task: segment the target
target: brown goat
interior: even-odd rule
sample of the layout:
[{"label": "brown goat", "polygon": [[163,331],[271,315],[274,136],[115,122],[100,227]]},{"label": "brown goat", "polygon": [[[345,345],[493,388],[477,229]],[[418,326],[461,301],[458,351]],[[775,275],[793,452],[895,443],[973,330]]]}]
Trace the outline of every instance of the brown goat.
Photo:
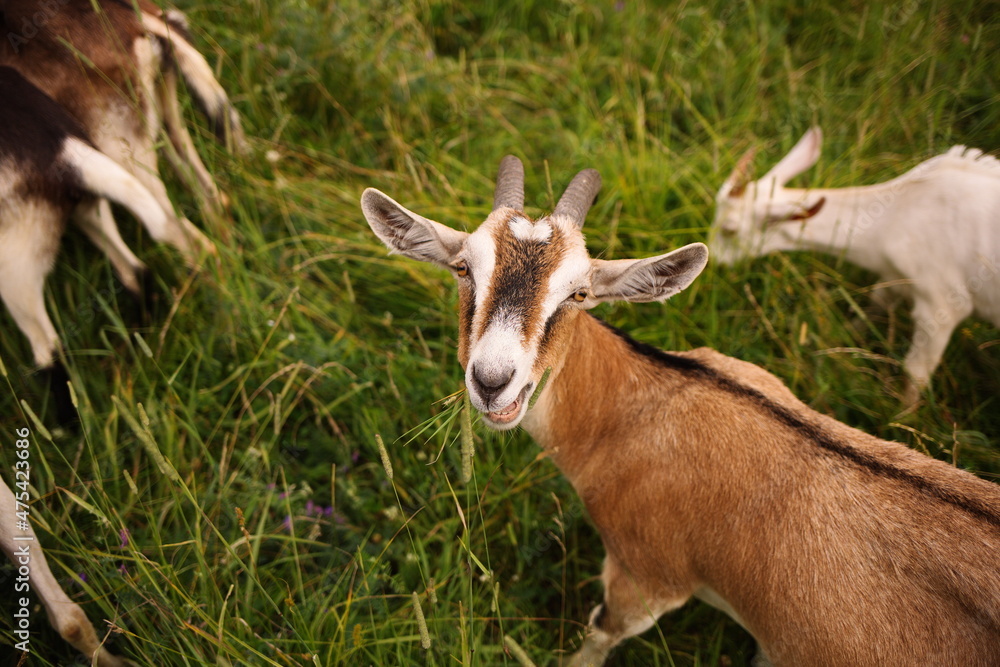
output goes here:
[{"label": "brown goat", "polygon": [[[896,443],[880,440],[811,410],[766,370],[707,349],[669,354],[635,341],[584,312],[603,300],[662,301],[689,285],[707,263],[707,251],[701,243],[648,259],[604,261],[589,258],[580,229],[601,181],[593,169],[577,175],[551,215],[532,222],[523,212],[523,168],[515,157],[502,161],[492,213],[474,233],[459,232],[412,213],[376,189],[365,190],[360,205],[372,229],[393,252],[451,269],[459,283],[459,360],[465,369],[469,398],[491,428],[510,429],[521,423],[571,481],[599,531],[607,553],[603,572],[604,602],[591,614],[589,631],[571,665],[602,665],[614,645],[651,627],[661,615],[696,597],[726,612],[758,639],[758,664],[828,666],[999,665],[1000,656],[1000,487]],[[552,371],[533,408],[529,400],[547,367]]]}]

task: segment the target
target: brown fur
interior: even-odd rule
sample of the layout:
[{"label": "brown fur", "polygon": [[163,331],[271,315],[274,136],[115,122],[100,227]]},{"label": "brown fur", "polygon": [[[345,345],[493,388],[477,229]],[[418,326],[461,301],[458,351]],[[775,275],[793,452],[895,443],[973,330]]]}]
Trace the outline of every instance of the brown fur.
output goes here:
[{"label": "brown fur", "polygon": [[[606,600],[596,632],[620,641],[637,618],[673,609],[707,586],[730,604],[774,665],[997,665],[1000,661],[1000,489],[995,485],[895,443],[882,441],[817,413],[794,397],[777,378],[756,366],[704,349],[674,355],[675,367],[647,355],[584,313],[568,313],[558,334],[565,339],[557,368],[525,425],[571,481],[590,512],[608,552],[605,572]],[[818,444],[818,439],[840,444],[842,451]]]},{"label": "brown fur", "polygon": [[[144,34],[133,9],[114,2],[104,3],[104,17],[94,12],[88,0],[70,0],[50,13],[35,35],[22,42],[13,42],[9,39],[0,40],[0,63],[16,68],[61,105],[93,135],[115,106],[134,105],[141,109],[146,102],[140,86],[136,85],[136,66],[131,54],[132,43]],[[26,25],[31,25],[39,11],[39,3],[35,0],[8,0],[5,4],[5,33],[20,35]],[[129,118],[138,125],[128,131],[137,132],[141,117],[137,114],[128,114]],[[79,59],[73,48],[78,50],[87,60]],[[68,48],[61,40],[73,46]]]}]

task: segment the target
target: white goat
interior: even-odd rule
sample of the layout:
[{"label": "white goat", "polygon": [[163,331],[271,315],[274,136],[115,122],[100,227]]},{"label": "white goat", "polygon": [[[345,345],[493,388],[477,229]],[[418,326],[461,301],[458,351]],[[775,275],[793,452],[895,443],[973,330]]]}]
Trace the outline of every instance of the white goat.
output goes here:
[{"label": "white goat", "polygon": [[[390,250],[452,270],[459,284],[459,356],[471,401],[492,429],[511,429],[521,422],[573,484],[601,535],[607,554],[603,570],[604,602],[591,614],[589,631],[572,665],[601,665],[617,642],[650,628],[661,614],[676,609],[695,596],[725,611],[758,639],[762,664],[826,666],[1000,665],[1000,487],[901,445],[877,439],[811,410],[767,371],[707,349],[669,354],[635,341],[584,312],[604,300],[662,301],[689,285],[708,261],[705,246],[698,243],[648,259],[603,261],[588,257],[580,227],[601,181],[594,170],[580,172],[551,214],[533,222],[523,211],[523,169],[515,157],[502,161],[491,215],[472,233],[460,232],[417,215],[375,189],[365,190],[360,203],[369,225]],[[551,373],[533,408],[528,401],[548,367]]]},{"label": "white goat", "polygon": [[904,400],[914,404],[938,365],[955,327],[973,312],[1000,327],[1000,162],[978,150],[957,146],[920,164],[898,178],[877,185],[832,189],[796,189],[783,187],[792,178],[814,165],[820,154],[822,134],[819,128],[810,129],[787,155],[761,179],[750,183],[748,175],[752,153],[747,153],[717,194],[717,209],[710,246],[713,257],[724,264],[777,251],[811,250],[839,255],[891,282],[889,298],[881,299],[890,308],[900,297],[913,303],[914,337],[904,365],[910,377]]},{"label": "white goat", "polygon": [[[19,569],[10,591],[5,591],[5,597],[14,602],[18,609],[30,608],[27,603],[29,592],[34,591],[44,606],[51,625],[57,630],[62,638],[100,667],[125,667],[133,664],[108,652],[98,639],[95,629],[79,605],[73,602],[61,587],[49,568],[43,550],[30,526],[25,530],[15,531],[15,517],[26,508],[26,500],[19,500],[6,484],[0,482],[0,516],[4,520],[0,524],[0,548]],[[30,617],[25,619],[27,627],[21,627],[22,616],[15,619],[15,644],[30,641]]]}]

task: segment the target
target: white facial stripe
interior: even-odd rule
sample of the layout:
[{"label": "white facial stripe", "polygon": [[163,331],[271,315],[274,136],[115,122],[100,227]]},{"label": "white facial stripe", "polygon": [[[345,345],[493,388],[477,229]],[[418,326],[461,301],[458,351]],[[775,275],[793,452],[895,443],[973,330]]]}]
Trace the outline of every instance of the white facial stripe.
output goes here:
[{"label": "white facial stripe", "polygon": [[496,313],[477,345],[483,349],[493,350],[497,349],[510,351],[523,350],[521,331],[522,324],[519,317],[505,310],[501,310]]},{"label": "white facial stripe", "polygon": [[473,338],[481,325],[481,321],[484,316],[482,307],[492,286],[492,279],[495,268],[496,256],[495,242],[492,234],[482,228],[469,236],[465,246],[475,283],[475,320],[472,324]]},{"label": "white facial stripe", "polygon": [[586,284],[590,270],[590,260],[584,248],[576,252],[568,252],[552,274],[548,283],[547,293],[542,303],[541,316],[538,321],[538,331],[534,332],[536,336],[540,336],[544,328],[545,324],[555,311],[572,292]]},{"label": "white facial stripe", "polygon": [[509,222],[509,227],[516,238],[523,240],[528,240],[543,243],[547,243],[551,237],[552,233],[552,229],[549,223],[544,221],[533,223],[529,220],[520,216],[513,216]]}]

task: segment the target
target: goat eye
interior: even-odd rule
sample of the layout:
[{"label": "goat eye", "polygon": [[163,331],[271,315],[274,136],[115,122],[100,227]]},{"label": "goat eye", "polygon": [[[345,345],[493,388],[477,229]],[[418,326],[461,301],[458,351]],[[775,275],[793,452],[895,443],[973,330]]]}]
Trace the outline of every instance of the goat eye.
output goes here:
[{"label": "goat eye", "polygon": [[588,295],[585,290],[579,290],[573,294],[573,299],[577,302],[581,302],[585,301]]},{"label": "goat eye", "polygon": [[453,267],[459,277],[463,277],[467,276],[469,272],[468,265],[466,262],[463,261],[453,265]]}]

